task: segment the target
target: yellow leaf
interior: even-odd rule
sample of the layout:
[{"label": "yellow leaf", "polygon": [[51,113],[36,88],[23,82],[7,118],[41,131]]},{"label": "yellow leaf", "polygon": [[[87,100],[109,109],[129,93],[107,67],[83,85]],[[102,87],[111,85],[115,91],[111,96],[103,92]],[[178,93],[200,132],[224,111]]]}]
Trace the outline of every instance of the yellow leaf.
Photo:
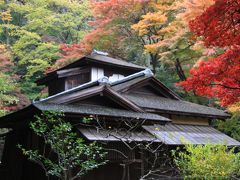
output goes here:
[{"label": "yellow leaf", "polygon": [[240,102],[239,102],[237,103],[236,103],[228,107],[228,110],[233,113],[240,112]]},{"label": "yellow leaf", "polygon": [[2,12],[0,15],[0,16],[3,22],[4,21],[10,22],[12,19],[12,17],[10,11],[8,10],[9,11]]}]

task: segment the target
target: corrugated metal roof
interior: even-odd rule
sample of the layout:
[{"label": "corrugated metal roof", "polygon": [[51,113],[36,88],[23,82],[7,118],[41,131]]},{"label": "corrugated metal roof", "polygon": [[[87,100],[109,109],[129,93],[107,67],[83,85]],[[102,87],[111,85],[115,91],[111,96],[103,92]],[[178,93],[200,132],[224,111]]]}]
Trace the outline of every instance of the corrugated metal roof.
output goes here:
[{"label": "corrugated metal roof", "polygon": [[142,96],[130,94],[121,94],[125,97],[137,105],[144,108],[155,109],[159,110],[177,112],[190,113],[208,115],[224,117],[228,117],[229,115],[225,113],[224,112],[224,111],[209,107],[189,102],[181,100],[175,100],[167,98],[147,95],[143,96]]},{"label": "corrugated metal roof", "polygon": [[150,113],[144,113],[131,111],[113,108],[103,106],[91,105],[75,105],[65,104],[67,105],[61,104],[51,104],[47,103],[38,102],[34,104],[32,104],[36,107],[41,110],[46,111],[57,111],[67,113],[73,113],[87,115],[92,115],[107,116],[120,118],[133,119],[139,119],[146,120],[161,121],[165,122],[170,121],[169,119],[159,115]]},{"label": "corrugated metal roof", "polygon": [[143,126],[143,128],[153,135],[160,139],[163,143],[170,145],[194,144],[223,144],[236,146],[240,146],[240,142],[239,142],[232,138],[217,130],[212,127],[208,126],[185,125],[168,124],[166,125],[161,125]]},{"label": "corrugated metal roof", "polygon": [[88,140],[95,141],[117,141],[136,142],[159,142],[161,141],[147,132],[141,132],[124,130],[114,129],[108,129],[110,130],[103,129],[91,128],[87,128],[79,127],[78,129]]}]

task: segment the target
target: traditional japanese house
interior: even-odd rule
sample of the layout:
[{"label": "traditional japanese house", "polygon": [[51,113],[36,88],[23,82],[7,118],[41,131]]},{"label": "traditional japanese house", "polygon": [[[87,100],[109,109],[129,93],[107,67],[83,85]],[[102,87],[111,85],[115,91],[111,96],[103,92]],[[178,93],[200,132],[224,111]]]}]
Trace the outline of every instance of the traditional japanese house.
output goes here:
[{"label": "traditional japanese house", "polygon": [[[150,160],[151,153],[160,158],[166,155],[160,151],[156,151],[158,147],[169,149],[188,143],[193,144],[226,144],[230,146],[239,146],[240,143],[210,126],[213,119],[226,119],[230,115],[221,110],[184,101],[176,94],[155,78],[151,71],[144,67],[121,60],[112,58],[101,54],[94,53],[62,68],[48,74],[43,78],[37,81],[38,85],[45,85],[48,87],[49,97],[34,102],[23,109],[0,118],[0,128],[7,128],[11,130],[7,133],[1,135],[5,140],[1,158],[0,175],[0,179],[5,180],[42,180],[46,179],[43,172],[39,166],[27,160],[16,146],[17,144],[21,144],[28,148],[40,148],[39,138],[30,131],[29,126],[29,122],[33,120],[33,116],[47,110],[64,112],[66,120],[67,120],[75,125],[76,129],[81,137],[90,142],[95,141],[102,143],[108,152],[107,158],[109,161],[106,165],[102,166],[86,175],[83,179],[91,180],[95,179],[104,180],[136,180],[148,173]],[[84,126],[82,122],[82,117],[91,117],[94,119],[88,126]],[[155,150],[148,152],[150,145],[156,148]],[[163,162],[159,160],[160,164]]]}]

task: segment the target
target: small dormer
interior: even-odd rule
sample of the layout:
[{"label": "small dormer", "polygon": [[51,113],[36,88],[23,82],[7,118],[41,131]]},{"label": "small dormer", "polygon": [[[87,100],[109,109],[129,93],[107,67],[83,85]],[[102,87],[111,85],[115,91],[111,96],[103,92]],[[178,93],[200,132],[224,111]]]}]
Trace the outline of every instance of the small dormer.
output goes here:
[{"label": "small dormer", "polygon": [[108,77],[110,81],[114,81],[119,80],[129,75],[140,71],[146,68],[146,67],[139,66],[125,61],[120,59],[111,58],[104,53],[95,52],[88,56],[86,56],[64,67],[50,73],[49,73],[43,78],[37,81],[37,85],[44,85],[48,86],[49,94],[50,96],[58,93],[75,87],[88,82],[95,81],[104,76]]}]

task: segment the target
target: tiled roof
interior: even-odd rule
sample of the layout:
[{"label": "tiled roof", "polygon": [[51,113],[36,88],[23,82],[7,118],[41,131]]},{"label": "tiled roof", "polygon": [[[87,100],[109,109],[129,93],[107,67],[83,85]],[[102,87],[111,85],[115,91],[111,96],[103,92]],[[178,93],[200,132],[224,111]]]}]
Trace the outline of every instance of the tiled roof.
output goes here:
[{"label": "tiled roof", "polygon": [[156,121],[161,121],[165,122],[170,121],[169,119],[159,115],[150,113],[144,113],[131,111],[113,108],[106,107],[104,106],[84,105],[62,105],[43,103],[39,102],[34,104],[34,106],[43,111],[57,111],[67,113],[73,113],[85,115],[107,116],[111,117],[131,119],[151,120]]},{"label": "tiled roof", "polygon": [[[129,100],[138,106],[149,109],[154,109],[163,111],[168,112],[183,113],[187,113],[212,117],[227,118],[229,115],[222,110],[201,105],[181,100],[179,97],[178,99],[166,98],[156,95],[154,96],[148,95],[130,94],[132,93],[126,94],[118,94],[124,98]],[[46,102],[57,97],[62,97],[67,94],[71,94],[75,92],[90,88],[96,86],[102,85],[106,85],[113,89],[113,91],[118,91],[126,87],[134,84],[139,82],[143,80],[151,79],[155,78],[151,74],[150,75],[147,70],[142,71],[126,77],[120,80],[114,82],[110,82],[106,76],[102,78],[97,81],[87,83],[66,91],[60,93],[49,97],[40,101]],[[177,97],[172,91],[170,92]]]},{"label": "tiled roof", "polygon": [[217,116],[224,117],[228,117],[229,115],[223,111],[218,109],[205,106],[185,101],[181,100],[177,100],[161,97],[148,95],[142,96],[130,94],[125,94],[123,96],[139,106],[145,108],[153,109],[171,112],[188,113],[199,114]]}]

